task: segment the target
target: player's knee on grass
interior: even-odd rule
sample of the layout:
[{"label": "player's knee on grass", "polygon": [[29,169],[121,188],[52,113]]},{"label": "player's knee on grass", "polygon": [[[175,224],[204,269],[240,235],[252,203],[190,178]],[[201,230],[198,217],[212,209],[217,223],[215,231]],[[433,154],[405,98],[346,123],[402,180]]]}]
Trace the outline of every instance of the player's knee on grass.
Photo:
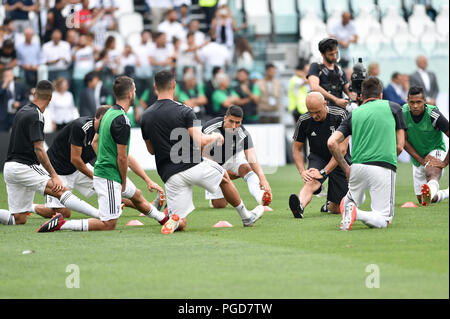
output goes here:
[{"label": "player's knee on grass", "polygon": [[27,219],[27,213],[16,213],[15,215],[14,213],[15,224],[18,225],[22,225],[26,223]]},{"label": "player's knee on grass", "polygon": [[441,174],[441,170],[440,168],[432,167],[427,167],[425,170],[426,175],[426,179],[427,181],[434,180],[439,181]]},{"label": "player's knee on grass", "polygon": [[239,167],[238,172],[241,178],[245,177],[249,172],[253,171],[252,170],[249,164],[243,164]]},{"label": "player's knee on grass", "polygon": [[223,198],[221,199],[213,199],[212,202],[213,207],[218,209],[225,208],[226,208],[227,204],[227,201]]}]

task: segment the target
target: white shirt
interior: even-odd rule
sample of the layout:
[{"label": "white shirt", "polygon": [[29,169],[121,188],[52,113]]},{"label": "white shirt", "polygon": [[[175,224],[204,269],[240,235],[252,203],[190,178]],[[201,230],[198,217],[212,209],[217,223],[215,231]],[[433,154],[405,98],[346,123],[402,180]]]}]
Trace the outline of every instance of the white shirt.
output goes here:
[{"label": "white shirt", "polygon": [[215,42],[211,42],[198,51],[198,56],[201,62],[204,64],[212,66],[219,66],[223,67],[228,62],[231,60],[230,53],[226,46],[219,44]]},{"label": "white shirt", "polygon": [[355,25],[354,25],[353,21],[351,21],[346,25],[344,26],[341,22],[335,25],[331,30],[331,34],[339,41],[348,41],[352,40],[355,35],[357,34]]},{"label": "white shirt", "polygon": [[80,49],[75,53],[74,62],[74,68],[73,77],[76,79],[83,79],[86,74],[94,69],[95,62],[94,55],[94,50],[91,46],[87,46],[85,47]]},{"label": "white shirt", "polygon": [[117,0],[90,0],[90,7],[102,8],[119,8],[119,1]]},{"label": "white shirt", "polygon": [[168,57],[170,57],[174,55],[174,50],[173,45],[169,44],[166,44],[165,47],[161,48],[159,48],[156,46],[154,47],[150,53],[150,55],[155,61],[160,62],[166,61]]},{"label": "white shirt", "polygon": [[75,119],[74,114],[75,108],[73,96],[71,92],[67,91],[62,94],[57,91],[53,91],[52,98],[49,104],[49,108],[52,121],[57,124],[61,124],[68,123]]},{"label": "white shirt", "polygon": [[131,66],[136,66],[137,62],[136,54],[132,53],[127,56],[126,56],[122,54],[121,57],[121,61],[120,59],[121,65],[122,67]]},{"label": "white shirt", "polygon": [[48,65],[48,71],[61,70],[66,70],[72,61],[70,44],[65,41],[60,41],[57,45],[53,41],[49,41],[43,45],[42,49],[43,61],[45,63],[56,60],[62,58],[66,60],[64,61],[61,60],[54,64]]},{"label": "white shirt", "polygon": [[142,67],[146,67],[150,65],[149,58],[151,53],[154,49],[155,48],[155,44],[154,43],[149,41],[145,44],[140,43],[140,44],[132,48],[139,62],[139,66]]},{"label": "white shirt", "polygon": [[203,44],[205,41],[205,35],[204,33],[200,31],[196,31],[194,35],[196,45],[198,46]]},{"label": "white shirt", "polygon": [[173,6],[175,7],[182,6],[180,5],[187,4],[185,5],[190,6],[192,5],[192,1],[190,0],[173,0]]},{"label": "white shirt", "polygon": [[150,8],[172,8],[173,4],[172,1],[174,0],[146,0],[147,3]]},{"label": "white shirt", "polygon": [[195,57],[195,53],[194,51],[188,52],[183,52],[186,51],[188,49],[188,45],[184,43],[180,45],[179,52],[177,58],[177,64],[180,65],[195,65],[196,63]]},{"label": "white shirt", "polygon": [[177,21],[172,22],[172,23],[167,20],[164,20],[163,22],[159,24],[158,29],[158,31],[165,33],[167,37],[167,42],[171,44],[173,37],[177,37],[181,40],[185,38],[185,32],[183,27],[182,24]]},{"label": "white shirt", "polygon": [[418,72],[420,75],[424,84],[426,92],[427,91],[431,90],[430,89],[431,82],[430,79],[428,72],[425,71],[419,68],[418,71]]}]

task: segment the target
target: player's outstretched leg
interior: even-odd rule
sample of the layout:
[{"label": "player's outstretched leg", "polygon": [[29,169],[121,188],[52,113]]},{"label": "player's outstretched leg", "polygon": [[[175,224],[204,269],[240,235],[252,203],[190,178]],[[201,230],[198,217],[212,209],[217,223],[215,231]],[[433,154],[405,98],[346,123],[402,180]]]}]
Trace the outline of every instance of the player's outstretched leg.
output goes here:
[{"label": "player's outstretched leg", "polygon": [[148,217],[154,219],[163,225],[167,222],[169,217],[167,212],[162,212],[157,208],[159,207],[161,209],[164,203],[164,200],[161,201],[160,195],[158,195],[156,200],[158,207],[154,206],[149,202],[145,199],[140,189],[136,189],[133,196],[130,199],[136,209]]},{"label": "player's outstretched leg", "polygon": [[444,200],[449,198],[449,188],[443,190],[439,190],[432,200],[432,203],[438,203]]},{"label": "player's outstretched leg", "polygon": [[270,205],[272,198],[272,196],[270,192],[265,190],[262,190],[260,184],[260,180],[258,176],[255,172],[250,169],[250,171],[243,176],[243,178],[246,182],[248,186],[249,191],[258,203],[260,205],[266,206]]},{"label": "player's outstretched leg", "polygon": [[304,209],[305,209],[312,199],[313,194],[317,194],[321,192],[322,186],[320,182],[316,180],[312,180],[314,181],[306,182],[300,191],[298,196],[294,194],[291,195],[289,199],[289,206],[294,217],[295,218],[303,218]]}]

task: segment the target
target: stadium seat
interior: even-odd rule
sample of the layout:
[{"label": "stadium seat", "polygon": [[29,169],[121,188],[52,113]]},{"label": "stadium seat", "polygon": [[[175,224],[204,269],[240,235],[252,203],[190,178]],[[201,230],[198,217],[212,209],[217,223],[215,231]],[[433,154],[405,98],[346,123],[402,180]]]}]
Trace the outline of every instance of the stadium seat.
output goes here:
[{"label": "stadium seat", "polygon": [[0,8],[0,25],[3,25],[3,23],[5,16],[5,10],[3,5],[1,5]]},{"label": "stadium seat", "polygon": [[339,23],[343,22],[342,21],[342,13],[345,11],[336,9],[337,10],[334,10],[332,15],[328,17],[327,22],[327,27],[328,33],[331,33],[332,28]]},{"label": "stadium seat", "polygon": [[130,34],[126,39],[126,43],[134,47],[140,44],[141,42],[141,33],[137,32]]},{"label": "stadium seat", "polygon": [[268,3],[268,1],[261,1],[245,0],[245,5],[247,17],[247,21],[248,25],[253,27],[255,34],[260,35],[269,35],[271,32],[271,18]]},{"label": "stadium seat", "polygon": [[371,12],[373,9],[373,7],[361,7],[359,13],[357,17],[354,21],[356,29],[358,34],[358,38],[364,41],[367,36],[369,35],[369,31],[372,29],[380,29],[381,31],[381,27],[378,21]]},{"label": "stadium seat", "polygon": [[334,15],[336,11],[340,12],[349,11],[349,0],[324,0],[325,9],[329,20],[329,17]]},{"label": "stadium seat", "polygon": [[315,15],[314,11],[310,10],[308,10],[306,14],[300,21],[300,33],[303,40],[308,41],[318,32],[322,32],[321,31],[326,33],[326,26],[323,21],[319,19],[317,15]]},{"label": "stadium seat", "polygon": [[367,12],[368,12],[375,16],[375,8],[374,0],[350,0],[351,7],[353,11],[354,16],[357,17],[359,16],[360,12],[363,8],[365,8]]},{"label": "stadium seat", "polygon": [[273,0],[271,1],[273,16],[274,14],[274,30],[276,34],[297,34],[298,19],[295,6],[295,0]]},{"label": "stadium seat", "polygon": [[112,36],[114,37],[116,41],[115,50],[121,54],[123,52],[125,44],[124,39],[120,33],[113,31],[109,31],[105,33],[105,38]]},{"label": "stadium seat", "polygon": [[300,16],[303,17],[307,16],[312,13],[315,13],[316,16],[323,20],[324,16],[324,14],[322,6],[322,1],[320,0],[297,0],[298,7],[300,12]]},{"label": "stadium seat", "polygon": [[382,19],[381,26],[382,24],[382,30],[385,36],[389,38],[393,38],[395,35],[399,26],[402,27],[407,27],[407,24],[399,13],[398,9],[394,6],[389,6],[386,11],[385,15]]},{"label": "stadium seat", "polygon": [[118,29],[123,38],[127,38],[131,33],[143,31],[144,27],[143,22],[143,18],[141,14],[135,13],[129,13],[121,15],[118,19]]},{"label": "stadium seat", "polygon": [[413,13],[409,18],[408,22],[410,33],[413,35],[417,35],[422,34],[426,27],[432,28],[436,28],[433,22],[430,17],[426,14],[425,6],[424,5],[416,4],[413,9]]},{"label": "stadium seat", "polygon": [[407,27],[403,26],[399,26],[397,29],[396,35],[395,37],[395,41],[392,41],[392,45],[397,55],[400,55],[404,57],[409,54],[416,54],[417,51],[411,50],[408,52],[409,49],[413,47],[417,47],[418,39],[412,35],[409,31]]},{"label": "stadium seat", "polygon": [[421,49],[425,54],[427,56],[432,56],[434,53],[439,41],[440,41],[440,36],[435,32],[435,28],[431,28],[428,26],[426,26],[424,31],[420,36],[420,41],[419,39]]},{"label": "stadium seat", "polygon": [[444,6],[448,6],[449,4],[449,0],[432,0],[431,3],[432,7],[439,12],[440,12],[442,7]]},{"label": "stadium seat", "polygon": [[442,36],[444,37],[448,37],[449,33],[449,5],[445,5],[440,8],[440,12],[435,21],[436,27],[437,32]]},{"label": "stadium seat", "polygon": [[128,13],[132,13],[135,11],[134,6],[134,1],[132,0],[121,0],[116,2],[119,4],[119,9],[114,12],[114,16],[117,18],[124,14]]},{"label": "stadium seat", "polygon": [[381,14],[381,16],[385,16],[386,15],[388,10],[390,10],[391,7],[395,8],[395,9],[399,15],[402,11],[402,0],[378,0],[378,3],[377,1],[379,11]]}]

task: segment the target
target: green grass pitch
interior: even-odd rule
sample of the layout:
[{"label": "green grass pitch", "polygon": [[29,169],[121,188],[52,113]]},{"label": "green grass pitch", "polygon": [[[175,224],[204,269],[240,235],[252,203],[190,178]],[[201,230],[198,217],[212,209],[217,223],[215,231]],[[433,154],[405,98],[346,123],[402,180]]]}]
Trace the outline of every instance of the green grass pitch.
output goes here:
[{"label": "green grass pitch", "polygon": [[[161,226],[153,220],[138,216],[136,211],[127,208],[119,220],[117,230],[108,232],[78,232],[64,231],[42,234],[35,233],[45,219],[32,215],[24,226],[0,226],[0,298],[449,298],[449,200],[430,207],[399,208],[405,202],[414,200],[411,165],[400,164],[397,175],[395,214],[392,226],[385,230],[369,229],[358,221],[349,232],[338,231],[340,216],[326,214],[318,212],[325,199],[314,197],[302,220],[294,219],[288,207],[289,194],[298,192],[302,183],[295,166],[289,165],[268,176],[273,192],[272,212],[266,212],[253,228],[243,228],[239,217],[233,208],[215,210],[210,208],[202,190],[196,187],[194,195],[196,210],[188,217],[188,231],[167,236],[160,235]],[[66,281],[73,273],[67,265],[78,265],[80,288],[66,288]],[[253,208],[255,203],[243,181],[237,179],[236,184],[248,208]],[[367,288],[366,283],[373,263],[378,267],[379,288]],[[7,208],[7,199],[3,176],[0,176],[0,208]],[[232,228],[212,228],[213,223],[224,219],[233,224]],[[128,227],[124,224],[133,219],[141,220],[145,226]],[[144,184],[135,175],[129,174],[137,186],[144,190]],[[448,187],[448,172],[441,181],[441,188]],[[161,182],[153,170],[148,175],[156,181]],[[43,198],[37,194],[34,201],[43,203]],[[144,191],[146,197],[153,201],[154,195]],[[82,214],[74,213],[71,218],[83,218]],[[33,254],[21,254],[25,250],[35,250]],[[96,196],[88,201],[97,206]],[[362,208],[369,208],[368,199]]]}]

